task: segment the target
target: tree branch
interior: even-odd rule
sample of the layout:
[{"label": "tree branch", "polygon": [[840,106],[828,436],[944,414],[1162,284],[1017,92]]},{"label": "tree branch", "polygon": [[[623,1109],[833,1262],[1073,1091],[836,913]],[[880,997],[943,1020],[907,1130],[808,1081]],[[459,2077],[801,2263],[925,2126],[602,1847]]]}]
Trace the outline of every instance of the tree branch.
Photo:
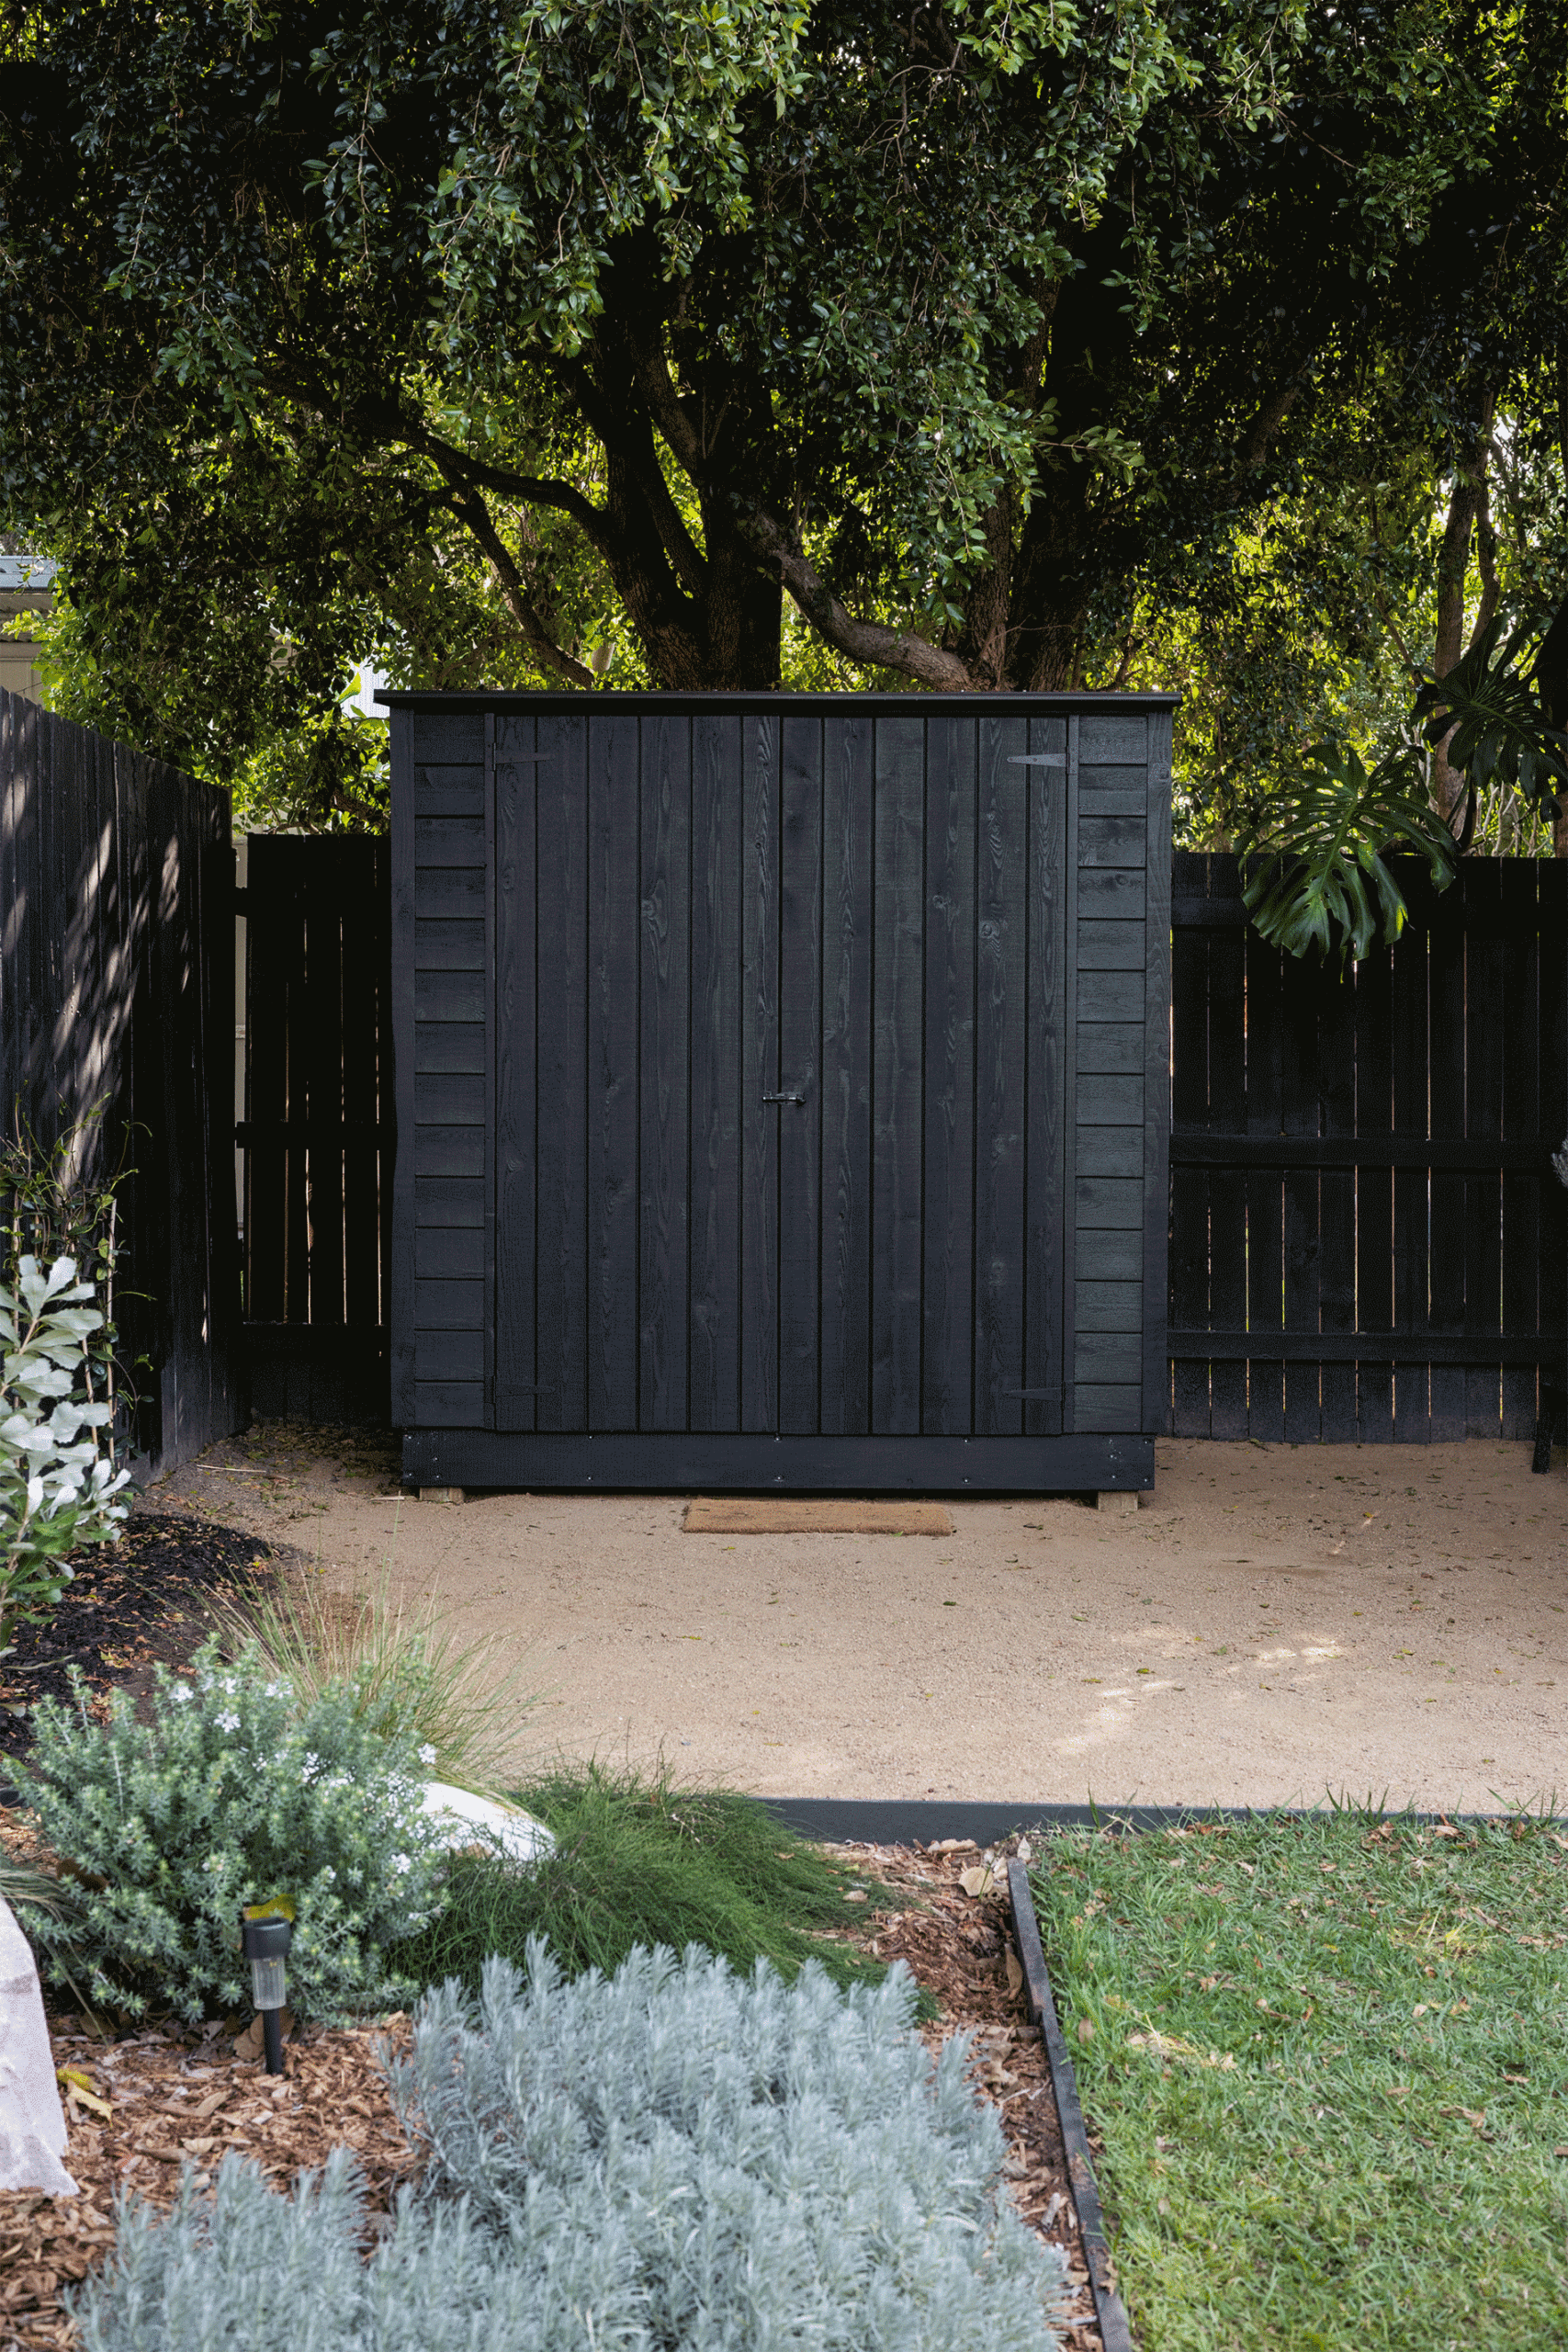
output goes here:
[{"label": "tree branch", "polygon": [[773,567],[801,611],[829,644],[856,662],[898,670],[931,687],[952,692],[981,691],[967,665],[955,655],[914,634],[852,617],[801,549],[769,515],[754,508],[743,514],[740,526],[756,553]]},{"label": "tree branch", "polygon": [[1273,437],[1295,403],[1301,389],[1300,375],[1279,388],[1260,405],[1242,447],[1239,462],[1244,471],[1257,470],[1265,461]]},{"label": "tree branch", "polygon": [[546,665],[574,685],[592,687],[598,683],[592,672],[557,645],[525,591],[519,571],[477,491],[457,496],[453,506],[477,539],[496,579],[503,600],[529,643]]},{"label": "tree branch", "polygon": [[461,494],[481,487],[528,504],[546,506],[566,514],[577,523],[598,551],[608,557],[614,543],[608,518],[570,483],[526,476],[474,458],[441,441],[439,437],[404,421],[398,427],[402,437],[431,458],[451,486]]}]

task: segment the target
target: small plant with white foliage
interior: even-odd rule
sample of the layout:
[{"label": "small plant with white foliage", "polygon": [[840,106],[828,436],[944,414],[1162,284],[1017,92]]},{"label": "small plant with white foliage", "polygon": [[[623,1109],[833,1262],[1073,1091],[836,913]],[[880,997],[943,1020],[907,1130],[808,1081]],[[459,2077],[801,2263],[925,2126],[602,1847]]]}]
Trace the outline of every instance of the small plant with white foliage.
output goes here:
[{"label": "small plant with white foliage", "polygon": [[63,1555],[86,1544],[116,1539],[127,1514],[128,1473],[115,1471],[109,1429],[113,1407],[94,1393],[93,1336],[105,1326],[91,1283],[78,1282],[76,1261],[62,1256],[44,1272],[33,1256],[21,1257],[15,1287],[0,1283],[0,1643],[18,1621],[45,1615],[73,1574]]},{"label": "small plant with white foliage", "polygon": [[317,2018],[338,2019],[401,2006],[419,1989],[388,1969],[386,1948],[427,1925],[438,1904],[443,1834],[423,1813],[423,1783],[412,1737],[370,1731],[356,1713],[351,1688],[331,1686],[301,1711],[288,1681],[270,1676],[254,1652],[229,1664],[209,1645],[188,1680],[158,1668],[150,1723],[139,1723],[128,1694],[116,1690],[102,1724],[89,1713],[90,1690],[77,1679],[75,1705],[41,1704],[34,1713],[35,1745],[16,1776],[47,1844],[73,1865],[54,1917],[27,1907],[23,1922],[49,1974],[88,1989],[94,2001],[132,2016],[169,2009],[192,2021],[226,2009],[249,2012],[251,1992],[237,1925],[240,1906],[285,1897],[296,1915],[288,1968],[290,2007]]},{"label": "small plant with white foliage", "polygon": [[492,1960],[476,2007],[451,1985],[421,2005],[411,2060],[392,2072],[404,2126],[433,2157],[422,2191],[404,2191],[367,2261],[365,2205],[345,2154],[286,2199],[251,2165],[226,2157],[210,2199],[187,2177],[172,2214],[128,2203],[114,2252],[74,2306],[84,2352],[193,2352],[276,2340],[353,2352],[1054,2352],[1066,2289],[1063,2257],[1022,2225],[1001,2187],[1005,2143],[997,2116],[965,2085],[966,2040],[953,2038],[934,2068],[912,2029],[915,1986],[900,1968],[880,1987],[839,1993],[814,1963],[788,1986],[764,1962],[744,1980],[707,1952],[636,1950],[610,1981],[591,1971],[570,1984],[536,1939],[525,1974]]}]

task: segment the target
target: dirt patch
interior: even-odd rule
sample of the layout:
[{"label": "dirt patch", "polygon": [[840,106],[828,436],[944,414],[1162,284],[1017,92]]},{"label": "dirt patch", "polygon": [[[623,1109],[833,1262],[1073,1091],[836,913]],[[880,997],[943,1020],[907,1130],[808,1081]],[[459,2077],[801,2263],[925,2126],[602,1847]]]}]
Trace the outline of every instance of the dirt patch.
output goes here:
[{"label": "dirt patch", "polygon": [[951,1538],[815,1533],[685,1537],[683,1496],[492,1494],[451,1508],[400,1497],[390,1450],[276,1423],[217,1448],[159,1490],[159,1509],[221,1503],[224,1519],[306,1549],[335,1590],[363,1589],[389,1570],[393,1597],[436,1594],[467,1639],[496,1634],[540,1695],[531,1747],[577,1761],[594,1755],[767,1794],[849,1798],[928,1797],[1042,1804],[1317,1804],[1327,1792],[1445,1810],[1528,1804],[1551,1793],[1568,1681],[1568,1476],[1532,1475],[1528,1443],[1297,1447],[1160,1440],[1156,1488],[1134,1512],[1111,1518],[1067,1496],[951,1501]]},{"label": "dirt patch", "polygon": [[155,1665],[182,1666],[213,1629],[212,1603],[243,1581],[276,1566],[271,1546],[252,1532],[183,1511],[135,1513],[118,1543],[86,1548],[71,1557],[75,1575],[45,1623],[18,1627],[11,1651],[0,1662],[0,1755],[23,1758],[31,1740],[30,1712],[39,1700],[67,1701],[71,1695],[70,1668],[76,1667],[97,1693],[123,1684],[138,1698],[152,1687]]}]

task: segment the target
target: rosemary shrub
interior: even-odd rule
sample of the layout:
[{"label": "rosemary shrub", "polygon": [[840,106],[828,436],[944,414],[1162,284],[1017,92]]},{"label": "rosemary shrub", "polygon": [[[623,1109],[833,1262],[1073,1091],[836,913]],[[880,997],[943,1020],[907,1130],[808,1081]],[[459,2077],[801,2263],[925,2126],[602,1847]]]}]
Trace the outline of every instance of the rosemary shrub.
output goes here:
[{"label": "rosemary shrub", "polygon": [[426,1925],[437,1905],[442,1831],[422,1813],[423,1763],[411,1734],[370,1731],[357,1714],[351,1685],[330,1686],[301,1711],[288,1682],[269,1676],[254,1652],[226,1665],[211,1644],[198,1653],[190,1679],[158,1669],[149,1723],[139,1722],[126,1692],[111,1694],[106,1721],[95,1720],[79,1676],[72,1706],[45,1702],[34,1711],[34,1746],[16,1779],[47,1843],[70,1863],[53,1916],[25,1903],[21,1917],[44,1968],[57,1982],[87,1987],[94,2001],[133,2017],[170,2010],[190,2020],[251,2005],[237,1922],[241,1905],[284,1897],[294,1906],[295,1932],[288,1967],[291,2007],[330,2020],[401,2006],[419,1989],[388,1966],[387,1947]]}]

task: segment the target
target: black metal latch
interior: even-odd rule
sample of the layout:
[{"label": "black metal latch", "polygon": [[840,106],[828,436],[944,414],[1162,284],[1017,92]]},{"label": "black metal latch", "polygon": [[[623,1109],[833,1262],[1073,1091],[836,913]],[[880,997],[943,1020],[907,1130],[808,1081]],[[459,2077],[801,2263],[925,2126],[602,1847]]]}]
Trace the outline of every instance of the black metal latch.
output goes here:
[{"label": "black metal latch", "polygon": [[807,1099],[804,1093],[787,1092],[764,1092],[760,1099],[765,1103],[784,1103],[804,1104]]}]

